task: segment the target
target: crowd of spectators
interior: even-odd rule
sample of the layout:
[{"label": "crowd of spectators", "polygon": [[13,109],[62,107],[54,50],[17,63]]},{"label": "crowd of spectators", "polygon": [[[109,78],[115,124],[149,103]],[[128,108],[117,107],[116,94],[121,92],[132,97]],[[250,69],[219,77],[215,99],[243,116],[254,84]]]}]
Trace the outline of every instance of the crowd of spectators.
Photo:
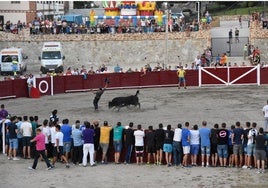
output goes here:
[{"label": "crowd of spectators", "polygon": [[[103,124],[99,121],[84,121],[76,120],[72,126],[67,118],[60,121],[58,115],[58,110],[56,109],[51,112],[51,116],[46,119],[40,124],[38,120],[38,116],[11,117],[2,103],[0,114],[1,126],[5,127],[5,148],[9,160],[31,159],[34,156],[38,158],[35,154],[35,144],[30,144],[27,140],[31,139],[36,137],[36,129],[44,135],[45,139],[43,140],[45,147],[43,151],[47,157],[53,158],[51,167],[48,162],[49,169],[54,167],[55,163],[55,147],[60,155],[67,168],[69,168],[71,162],[75,165],[87,166],[88,162],[87,155],[89,151],[90,156],[89,159],[91,167],[97,164],[106,164],[113,161],[117,164],[123,162],[126,164],[135,163],[139,165],[147,163],[147,165],[161,165],[165,164],[169,167],[173,166],[177,167],[188,168],[197,166],[206,167],[224,167],[250,169],[257,169],[257,173],[264,173],[267,167],[268,151],[268,135],[262,127],[258,128],[256,123],[246,122],[243,127],[239,121],[227,128],[226,123],[219,124],[215,123],[213,128],[208,127],[207,122],[202,121],[200,126],[196,125],[191,125],[186,121],[183,126],[181,123],[173,127],[170,124],[165,127],[161,122],[155,130],[151,125],[147,129],[140,124],[136,126],[132,121],[125,127],[124,123],[118,122],[114,125],[104,120]],[[114,153],[114,158],[108,154],[108,149]],[[64,136],[57,137],[58,132]],[[134,151],[136,156],[136,161],[134,155]]]}]

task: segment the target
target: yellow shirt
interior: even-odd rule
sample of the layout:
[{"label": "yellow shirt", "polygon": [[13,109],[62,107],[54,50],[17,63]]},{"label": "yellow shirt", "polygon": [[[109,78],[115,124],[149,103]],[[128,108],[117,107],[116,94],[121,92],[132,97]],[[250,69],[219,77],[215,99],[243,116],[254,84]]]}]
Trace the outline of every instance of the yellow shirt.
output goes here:
[{"label": "yellow shirt", "polygon": [[103,126],[101,127],[100,128],[100,143],[109,144],[110,138],[110,132],[112,129],[112,127],[108,126]]},{"label": "yellow shirt", "polygon": [[181,69],[180,68],[177,72],[178,77],[184,77],[186,73],[185,70]]}]

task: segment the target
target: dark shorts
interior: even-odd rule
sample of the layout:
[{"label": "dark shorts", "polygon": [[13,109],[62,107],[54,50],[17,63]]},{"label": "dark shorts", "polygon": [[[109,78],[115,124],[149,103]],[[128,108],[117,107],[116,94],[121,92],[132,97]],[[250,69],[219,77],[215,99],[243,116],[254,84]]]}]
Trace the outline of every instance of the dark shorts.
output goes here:
[{"label": "dark shorts", "polygon": [[53,150],[53,157],[57,157],[59,154],[59,156],[63,156],[63,146],[59,146],[59,152],[57,151],[57,147],[54,147]]},{"label": "dark shorts", "polygon": [[217,152],[217,144],[213,143],[211,143],[211,154],[216,154]]},{"label": "dark shorts", "polygon": [[228,145],[228,154],[231,155],[233,154],[233,145]]},{"label": "dark shorts", "polygon": [[23,146],[31,146],[31,142],[29,141],[33,138],[29,137],[23,137],[22,140]]},{"label": "dark shorts", "polygon": [[142,146],[135,146],[135,149],[136,153],[143,153],[144,151],[144,147]]},{"label": "dark shorts", "polygon": [[149,154],[154,153],[156,152],[155,146],[147,146],[147,153],[151,153]]},{"label": "dark shorts", "polygon": [[161,150],[159,149],[163,150],[163,144],[156,144],[156,150]]}]

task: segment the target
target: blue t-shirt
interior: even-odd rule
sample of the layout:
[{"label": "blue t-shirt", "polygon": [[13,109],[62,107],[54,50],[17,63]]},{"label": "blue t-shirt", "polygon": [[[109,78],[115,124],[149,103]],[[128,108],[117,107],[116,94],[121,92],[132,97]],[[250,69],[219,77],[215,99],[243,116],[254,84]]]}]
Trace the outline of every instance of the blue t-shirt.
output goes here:
[{"label": "blue t-shirt", "polygon": [[113,133],[113,140],[116,141],[122,140],[122,138],[124,127],[122,126],[116,126],[115,128],[114,126]]},{"label": "blue t-shirt", "polygon": [[208,146],[210,146],[210,139],[211,129],[209,128],[203,127],[199,129],[200,136],[201,140],[201,147]]},{"label": "blue t-shirt", "polygon": [[190,140],[189,142],[188,137],[190,137],[190,130],[186,128],[183,128],[182,131],[182,141],[181,139],[182,143],[182,146],[190,146]]},{"label": "blue t-shirt", "polygon": [[81,146],[83,144],[82,139],[82,131],[78,129],[74,129],[72,132],[73,142],[74,146]]},{"label": "blue t-shirt", "polygon": [[72,130],[71,126],[67,125],[68,124],[63,124],[61,127],[61,132],[62,132],[64,136],[63,137],[63,142],[71,142],[71,136]]},{"label": "blue t-shirt", "polygon": [[235,128],[233,131],[234,136],[233,140],[234,144],[239,145],[237,144],[242,144],[242,141],[241,136],[242,136],[244,132],[242,128]]}]

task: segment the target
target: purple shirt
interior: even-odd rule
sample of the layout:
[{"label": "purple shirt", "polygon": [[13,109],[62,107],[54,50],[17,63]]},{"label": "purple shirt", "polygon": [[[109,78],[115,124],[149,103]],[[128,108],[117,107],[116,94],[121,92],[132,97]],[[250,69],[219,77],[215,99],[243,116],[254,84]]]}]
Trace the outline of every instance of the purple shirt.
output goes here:
[{"label": "purple shirt", "polygon": [[84,131],[83,129],[82,136],[83,134],[84,144],[92,143],[93,145],[94,141],[94,133],[95,135],[94,129],[86,128]]},{"label": "purple shirt", "polygon": [[0,121],[2,119],[6,119],[7,115],[8,117],[8,113],[5,109],[1,109],[3,110],[0,110]]}]

